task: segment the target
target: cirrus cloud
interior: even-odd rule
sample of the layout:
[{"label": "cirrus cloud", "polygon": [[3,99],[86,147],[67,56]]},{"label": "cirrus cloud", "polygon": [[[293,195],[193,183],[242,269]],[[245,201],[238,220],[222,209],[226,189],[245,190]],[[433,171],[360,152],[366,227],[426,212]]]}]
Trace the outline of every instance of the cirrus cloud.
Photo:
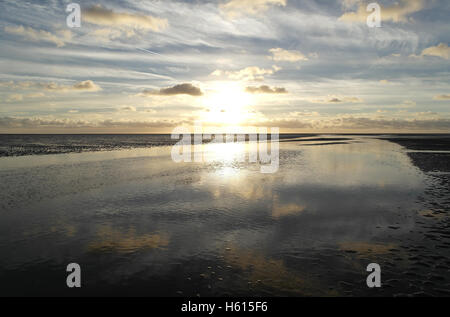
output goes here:
[{"label": "cirrus cloud", "polygon": [[258,81],[263,81],[265,75],[271,75],[280,70],[280,67],[274,66],[272,68],[266,69],[260,68],[256,66],[252,66],[236,71],[231,71],[217,70],[212,73],[212,75],[217,76],[222,76],[224,75],[231,79],[236,80],[253,81],[251,80]]},{"label": "cirrus cloud", "polygon": [[16,27],[8,26],[3,29],[6,33],[18,35],[32,41],[38,42],[39,41],[54,43],[58,47],[63,47],[66,41],[70,40],[73,34],[68,30],[63,30],[58,32],[58,36],[47,31],[43,30],[37,30],[33,28],[20,25]]},{"label": "cirrus cloud", "polygon": [[254,15],[268,10],[270,6],[286,6],[288,0],[232,0],[220,5],[220,9],[230,18],[235,18],[240,17],[246,14]]}]

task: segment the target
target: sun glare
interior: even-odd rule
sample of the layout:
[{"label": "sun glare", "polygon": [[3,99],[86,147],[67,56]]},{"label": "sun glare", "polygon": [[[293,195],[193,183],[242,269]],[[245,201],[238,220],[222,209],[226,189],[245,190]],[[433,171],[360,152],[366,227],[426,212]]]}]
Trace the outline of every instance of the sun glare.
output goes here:
[{"label": "sun glare", "polygon": [[241,85],[237,83],[220,83],[213,87],[208,95],[204,99],[205,112],[202,118],[203,121],[210,124],[229,125],[238,125],[246,121],[249,117],[249,107],[252,105],[253,99],[251,95],[245,92]]}]

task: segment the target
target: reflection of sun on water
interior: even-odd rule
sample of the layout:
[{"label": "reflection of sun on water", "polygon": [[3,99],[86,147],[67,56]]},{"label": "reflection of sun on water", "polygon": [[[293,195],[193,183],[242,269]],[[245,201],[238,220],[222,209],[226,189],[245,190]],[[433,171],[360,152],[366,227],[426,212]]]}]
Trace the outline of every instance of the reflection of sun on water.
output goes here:
[{"label": "reflection of sun on water", "polygon": [[223,163],[227,165],[234,162],[241,162],[245,160],[247,148],[245,143],[219,143],[217,144],[213,143],[208,145],[207,144],[206,157],[207,161],[214,162],[219,162]]},{"label": "reflection of sun on water", "polygon": [[232,179],[240,179],[242,170],[239,164],[245,161],[248,154],[248,145],[244,142],[236,142],[234,143],[212,143],[204,145],[204,149],[203,153],[205,161],[212,163],[215,168],[215,175],[219,176],[222,181],[225,179],[231,180]]},{"label": "reflection of sun on water", "polygon": [[207,110],[202,117],[202,121],[212,124],[227,125],[238,125],[249,119],[249,111],[248,107],[252,104],[252,96],[244,91],[239,83],[220,83],[213,87],[213,92],[204,98],[204,105]]}]

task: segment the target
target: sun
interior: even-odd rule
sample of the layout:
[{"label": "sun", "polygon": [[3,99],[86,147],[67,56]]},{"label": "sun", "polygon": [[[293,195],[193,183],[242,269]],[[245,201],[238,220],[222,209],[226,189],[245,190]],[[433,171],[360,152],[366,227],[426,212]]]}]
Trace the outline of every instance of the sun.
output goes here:
[{"label": "sun", "polygon": [[209,93],[204,97],[203,104],[205,111],[202,116],[201,120],[208,124],[227,125],[239,125],[249,119],[249,108],[253,103],[253,99],[251,95],[245,92],[242,86],[238,83],[233,83],[227,82],[225,83],[218,83],[214,85]]}]

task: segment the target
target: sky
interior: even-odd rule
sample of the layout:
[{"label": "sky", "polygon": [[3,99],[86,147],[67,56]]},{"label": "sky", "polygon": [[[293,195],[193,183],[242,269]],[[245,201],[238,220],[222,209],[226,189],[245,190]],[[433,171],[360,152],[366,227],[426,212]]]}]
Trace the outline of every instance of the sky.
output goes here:
[{"label": "sky", "polygon": [[[1,0],[0,8],[0,133],[170,133],[177,127],[198,124],[215,129],[219,127],[278,127],[282,133],[342,133],[421,133],[450,132],[450,2],[446,0],[415,0],[377,1],[381,8],[381,27],[368,27],[367,0],[174,0],[66,1],[62,0],[34,1]],[[81,27],[67,26],[67,5],[74,2],[81,6]]]}]

